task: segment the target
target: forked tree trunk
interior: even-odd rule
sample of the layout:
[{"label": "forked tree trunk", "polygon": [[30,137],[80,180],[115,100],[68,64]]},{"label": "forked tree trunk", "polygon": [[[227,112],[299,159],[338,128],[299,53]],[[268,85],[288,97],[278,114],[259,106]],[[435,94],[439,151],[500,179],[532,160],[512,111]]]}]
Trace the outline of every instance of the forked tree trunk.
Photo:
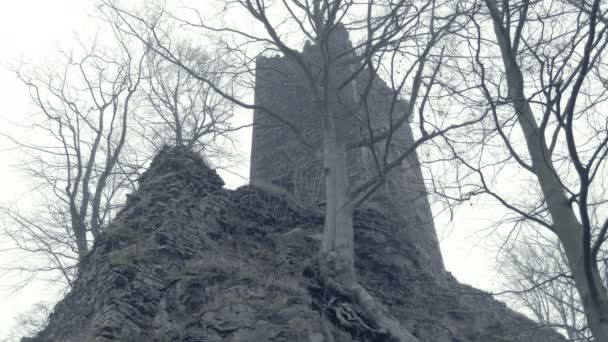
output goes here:
[{"label": "forked tree trunk", "polygon": [[[523,75],[512,52],[494,0],[485,0],[491,12],[497,42],[501,50],[509,91],[509,96],[513,103],[518,118],[518,122],[523,131],[535,174],[540,186],[557,235],[564,249],[576,288],[582,302],[589,327],[596,341],[608,341],[608,294],[606,288],[602,283],[596,261],[591,259],[592,269],[591,277],[585,270],[585,256],[583,244],[583,227],[578,220],[573,208],[565,194],[564,190],[553,164],[550,152],[536,122],[531,108],[525,96],[524,89]],[[590,283],[590,277],[595,281]]]}]

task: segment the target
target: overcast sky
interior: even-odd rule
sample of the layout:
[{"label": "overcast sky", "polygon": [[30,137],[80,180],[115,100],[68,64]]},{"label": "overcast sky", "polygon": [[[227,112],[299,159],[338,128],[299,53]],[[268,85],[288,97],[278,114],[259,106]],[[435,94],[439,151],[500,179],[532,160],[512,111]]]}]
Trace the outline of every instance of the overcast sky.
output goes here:
[{"label": "overcast sky", "polygon": [[[9,64],[14,64],[21,60],[37,63],[43,62],[48,52],[60,46],[69,47],[77,31],[81,35],[95,33],[95,26],[87,15],[93,11],[88,0],[20,0],[18,1],[5,1],[0,15],[0,97],[1,101],[0,114],[0,132],[7,133],[8,121],[15,122],[31,113],[34,109],[30,104],[27,91],[6,68]],[[491,250],[491,244],[483,237],[491,233],[486,229],[498,213],[489,208],[482,208],[474,206],[458,212],[453,224],[448,224],[448,215],[440,215],[435,220],[447,269],[461,281],[487,290],[496,289],[494,266],[494,254]],[[29,309],[32,304],[43,301],[55,301],[58,289],[43,283],[36,283],[18,292],[6,290],[17,279],[3,277],[0,281],[0,338],[4,337],[12,327],[16,315]],[[9,141],[0,137],[0,204],[9,204],[21,207],[36,206],[27,200],[30,182],[15,169],[19,157],[18,151],[11,150]],[[0,267],[12,261],[15,255],[9,251],[0,250]],[[248,158],[249,148],[246,140],[242,147],[242,153]],[[239,179],[233,177],[230,183],[237,186]],[[3,243],[2,248],[10,247]]]}]

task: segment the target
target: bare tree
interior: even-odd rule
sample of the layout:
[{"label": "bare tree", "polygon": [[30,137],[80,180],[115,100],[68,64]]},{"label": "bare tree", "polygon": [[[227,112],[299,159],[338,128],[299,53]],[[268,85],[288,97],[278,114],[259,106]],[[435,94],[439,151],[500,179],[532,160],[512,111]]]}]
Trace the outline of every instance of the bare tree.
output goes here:
[{"label": "bare tree", "polygon": [[[198,81],[182,69],[154,54],[146,45],[124,33],[103,15],[98,23],[109,31],[87,44],[78,38],[72,51],[59,50],[49,58],[46,65],[29,65],[23,63],[13,71],[28,89],[36,112],[30,119],[14,123],[25,131],[26,136],[4,134],[24,156],[20,167],[33,181],[36,195],[31,199],[40,205],[34,210],[4,204],[0,206],[6,235],[20,256],[25,253],[29,256],[11,264],[5,271],[25,273],[23,285],[44,273],[51,282],[61,281],[71,286],[80,261],[86,256],[92,244],[121,207],[125,193],[134,189],[136,180],[146,164],[162,145],[183,145],[202,154],[208,160],[222,162],[229,159],[231,138],[229,133],[239,128],[231,126],[234,104],[215,93],[209,86]],[[179,57],[192,62],[193,69],[223,86],[227,80],[222,69],[203,49],[181,43]]]},{"label": "bare tree", "polygon": [[582,304],[590,330],[597,341],[608,341],[608,296],[601,272],[603,252],[608,230],[605,207],[605,171],[608,137],[608,123],[602,109],[606,100],[605,53],[607,29],[599,1],[586,2],[562,1],[549,2],[484,0],[475,2],[476,10],[471,16],[470,31],[462,30],[464,41],[461,57],[445,67],[454,72],[455,82],[469,84],[469,91],[451,94],[450,101],[473,107],[490,115],[477,128],[458,138],[446,139],[437,151],[445,156],[449,166],[459,170],[448,174],[452,181],[435,182],[438,191],[450,205],[480,195],[491,197],[515,215],[505,222],[515,224],[510,236],[516,236],[523,222],[541,227],[549,234],[554,234],[559,242]]},{"label": "bare tree", "polygon": [[565,253],[558,240],[553,236],[548,236],[541,230],[529,229],[529,232],[523,233],[516,239],[512,239],[504,250],[504,256],[500,263],[501,274],[505,279],[505,286],[508,290],[503,293],[509,303],[533,315],[540,324],[557,329],[562,332],[572,341],[593,341],[592,337],[586,322],[584,310],[569,269]]},{"label": "bare tree", "polygon": [[[164,145],[179,145],[200,153],[207,158],[218,158],[229,153],[217,143],[217,138],[226,138],[228,133],[236,129],[231,126],[230,120],[233,115],[235,105],[211,89],[208,84],[200,82],[185,70],[156,54],[150,54],[146,62],[147,71],[150,76],[146,81],[143,90],[151,109],[151,113],[146,112],[140,113],[140,124],[144,126],[143,137],[157,147]],[[198,48],[183,42],[176,50],[177,57],[193,66],[196,73],[207,77],[215,84],[221,85],[225,83],[225,76],[217,62],[213,61],[210,57],[202,48]]]},{"label": "bare tree", "polygon": [[[196,11],[193,19],[178,19],[183,24],[226,37],[220,45],[233,60],[246,61],[240,70],[250,71],[249,63],[253,58],[244,47],[259,46],[255,53],[278,52],[292,60],[302,75],[313,97],[315,110],[321,119],[322,143],[318,150],[295,125],[279,113],[233,96],[204,75],[199,74],[170,47],[171,38],[161,26],[167,14],[163,7],[146,16],[127,10],[108,0],[103,3],[123,25],[123,29],[137,37],[165,59],[183,68],[195,78],[211,87],[214,91],[242,107],[264,111],[293,131],[303,144],[322,156],[325,179],[325,219],[323,238],[318,260],[322,281],[327,289],[338,293],[358,307],[364,327],[392,341],[417,341],[357,280],[354,264],[353,237],[353,214],[358,205],[370,196],[385,180],[390,170],[399,165],[420,145],[427,141],[482,120],[464,115],[428,117],[422,109],[414,116],[415,107],[423,107],[429,97],[443,58],[442,39],[460,24],[457,19],[468,20],[458,15],[462,10],[455,1],[370,1],[362,4],[344,1],[286,1],[274,3],[244,0],[235,2],[236,8],[244,11],[259,24],[259,34],[244,31],[237,26],[215,26]],[[389,114],[388,127],[374,127],[367,101],[374,79],[385,78],[392,86],[394,103],[407,97],[406,106],[396,106]],[[347,152],[355,148],[365,149],[376,159],[374,176],[351,185],[347,171]],[[412,118],[419,118],[420,136],[410,147],[396,153],[390,146],[395,133]],[[309,39],[318,50],[318,60],[311,64],[291,45]],[[333,36],[345,26],[358,39],[354,47],[344,48]],[[353,120],[361,119],[354,112],[363,112],[363,135],[353,140],[348,131]],[[367,81],[360,92],[354,84],[355,79]]]},{"label": "bare tree", "polygon": [[129,42],[116,30],[118,46],[109,47],[95,41],[90,44],[79,41],[79,47],[72,52],[59,51],[46,66],[21,65],[13,71],[29,90],[32,101],[37,110],[29,123],[24,121],[17,124],[28,128],[29,141],[19,136],[8,136],[24,156],[21,168],[33,179],[42,209],[33,212],[6,206],[0,208],[6,220],[5,232],[17,249],[45,258],[49,264],[15,265],[14,270],[36,274],[42,271],[59,271],[69,286],[74,277],[77,263],[87,255],[92,241],[112,217],[117,205],[117,197],[132,185],[134,172],[120,163],[124,160],[132,106],[141,85],[143,65],[147,51],[140,43],[140,48],[128,47]]}]

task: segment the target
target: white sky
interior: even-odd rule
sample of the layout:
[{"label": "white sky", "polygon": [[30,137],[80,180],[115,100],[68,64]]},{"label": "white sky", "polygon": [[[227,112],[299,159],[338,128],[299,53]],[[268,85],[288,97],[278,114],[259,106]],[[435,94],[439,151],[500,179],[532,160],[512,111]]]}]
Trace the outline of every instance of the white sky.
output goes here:
[{"label": "white sky", "polygon": [[[16,123],[23,117],[32,113],[33,108],[30,103],[27,91],[6,67],[21,60],[36,62],[44,60],[45,54],[60,45],[69,47],[76,33],[94,32],[91,24],[87,25],[88,17],[92,9],[89,2],[85,0],[14,0],[3,2],[0,14],[0,94],[2,100],[0,108],[0,132],[6,132],[6,119]],[[461,281],[487,290],[495,289],[494,254],[489,249],[490,244],[477,233],[489,225],[501,209],[471,207],[457,213],[453,225],[447,225],[448,215],[440,215],[435,221],[441,241],[442,250],[447,268]],[[0,279],[0,340],[7,335],[14,323],[14,319],[19,313],[27,311],[36,302],[56,300],[56,290],[46,284],[36,283],[16,293],[4,289],[16,279]],[[25,207],[36,205],[20,199],[27,197],[29,182],[15,168],[18,155],[16,151],[6,150],[11,144],[0,136],[0,204],[10,204]],[[11,252],[0,249],[0,268],[10,262],[14,256]],[[248,156],[249,145],[245,142],[242,153]]]}]

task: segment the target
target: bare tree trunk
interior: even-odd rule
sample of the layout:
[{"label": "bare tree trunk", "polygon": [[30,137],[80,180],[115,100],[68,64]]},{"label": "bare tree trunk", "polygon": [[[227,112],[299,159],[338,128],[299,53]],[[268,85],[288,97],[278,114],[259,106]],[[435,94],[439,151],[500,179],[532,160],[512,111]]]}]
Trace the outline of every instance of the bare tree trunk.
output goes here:
[{"label": "bare tree trunk", "polygon": [[345,296],[352,302],[357,305],[364,319],[377,334],[385,336],[389,341],[400,342],[416,342],[419,340],[402,328],[400,322],[386,309],[362,286],[357,281],[354,263],[354,237],[353,216],[355,208],[355,201],[349,197],[349,175],[347,161],[348,122],[344,108],[340,101],[339,89],[336,77],[336,67],[327,61],[328,66],[325,74],[324,101],[318,101],[322,113],[323,153],[324,172],[326,192],[326,206],[322,244],[319,257],[319,265],[321,276],[325,286]]},{"label": "bare tree trunk", "polygon": [[326,186],[326,208],[323,237],[319,263],[321,275],[326,286],[333,290],[345,295],[362,310],[365,318],[379,334],[388,335],[389,341],[402,342],[414,342],[419,340],[402,328],[398,320],[379,304],[373,296],[358,283],[354,266],[354,239],[353,218],[354,208],[347,194],[348,186],[348,176],[346,160],[346,142],[338,137],[337,121],[334,115],[329,114],[324,116],[324,167]]},{"label": "bare tree trunk", "polygon": [[564,192],[563,186],[553,165],[550,152],[535,119],[532,109],[525,96],[523,76],[512,50],[510,42],[503,26],[498,9],[494,0],[485,0],[491,13],[497,42],[501,50],[509,91],[509,96],[513,102],[526,142],[532,163],[532,168],[541,188],[547,207],[552,219],[554,230],[563,246],[577,290],[581,298],[589,326],[596,341],[608,341],[608,294],[603,284],[595,260],[591,260],[592,268],[592,275],[585,271],[585,258],[583,238],[583,228],[577,217],[571,204]]},{"label": "bare tree trunk", "polygon": [[338,281],[348,283],[355,282],[353,234],[353,216],[354,208],[349,204],[347,192],[348,186],[348,177],[346,159],[346,148],[344,143],[339,141],[335,119],[331,113],[324,116],[324,134],[324,173],[326,188],[326,205],[324,229],[321,251],[321,257],[324,276],[332,275]]},{"label": "bare tree trunk", "polygon": [[86,235],[86,227],[84,223],[78,214],[72,207],[71,214],[71,221],[72,229],[74,233],[78,255],[78,260],[81,261],[88,253],[88,245]]},{"label": "bare tree trunk", "polygon": [[[592,262],[592,270],[594,283],[590,283],[588,275],[585,270],[582,235],[582,229],[570,207],[567,216],[571,217],[570,225],[563,224],[567,222],[559,222],[556,226],[557,233],[561,241],[565,251],[574,281],[582,302],[589,327],[596,341],[608,341],[608,297],[606,289],[602,283],[598,267],[596,262]],[[555,211],[560,211],[559,207],[558,209],[550,210],[552,217],[556,217]]]}]

